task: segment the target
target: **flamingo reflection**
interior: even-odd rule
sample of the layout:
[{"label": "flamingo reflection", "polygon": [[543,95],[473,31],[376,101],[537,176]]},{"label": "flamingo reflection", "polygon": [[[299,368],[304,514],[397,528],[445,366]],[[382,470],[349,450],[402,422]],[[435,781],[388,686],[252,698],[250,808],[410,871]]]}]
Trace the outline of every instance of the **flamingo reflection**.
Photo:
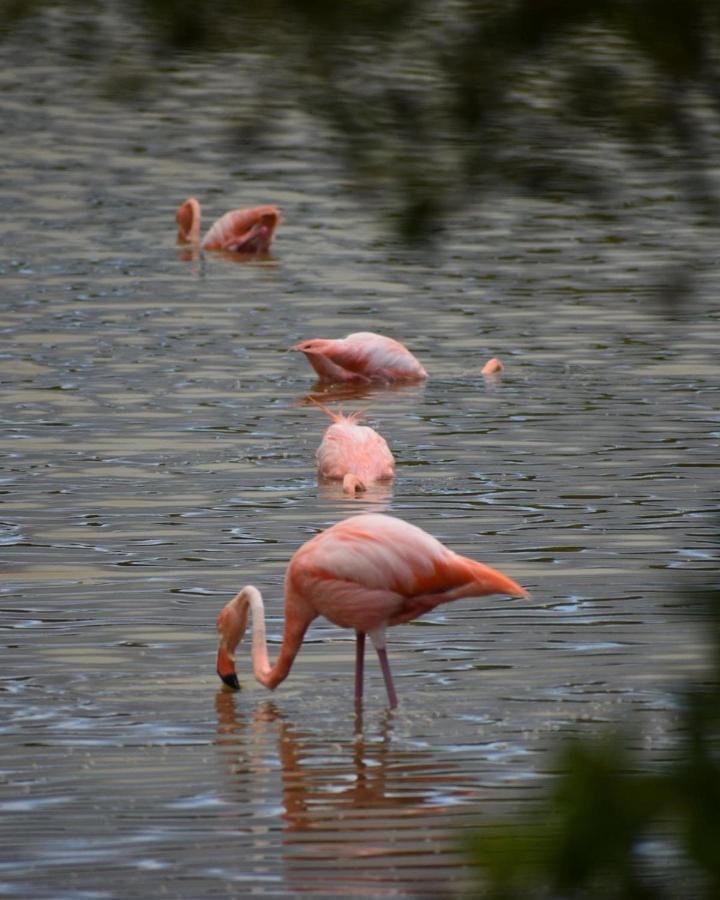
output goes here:
[{"label": "flamingo reflection", "polygon": [[[247,713],[240,712],[238,695],[222,692],[217,695],[218,732],[217,745],[226,753],[230,791],[242,806],[242,834],[247,817],[258,817],[254,803],[268,809],[280,807],[286,877],[298,894],[345,883],[360,896],[367,896],[372,885],[382,885],[384,889],[411,886],[414,892],[427,894],[434,884],[442,890],[456,861],[448,837],[453,827],[448,821],[449,815],[478,798],[478,790],[467,787],[467,781],[454,764],[434,753],[401,747],[394,738],[395,714],[389,709],[376,718],[373,733],[366,734],[360,714],[355,720],[355,735],[338,736],[331,723],[327,730],[296,727],[273,702],[267,702]],[[432,841],[433,858],[418,871],[417,854],[424,854]],[[367,858],[384,859],[383,865],[368,869]]]},{"label": "flamingo reflection", "polygon": [[378,402],[396,400],[407,401],[418,399],[421,395],[425,388],[424,383],[404,383],[400,382],[385,384],[358,384],[351,382],[328,382],[318,379],[313,385],[310,393],[297,401],[298,406],[304,406],[316,403],[327,405],[366,401],[372,399],[373,405]]}]

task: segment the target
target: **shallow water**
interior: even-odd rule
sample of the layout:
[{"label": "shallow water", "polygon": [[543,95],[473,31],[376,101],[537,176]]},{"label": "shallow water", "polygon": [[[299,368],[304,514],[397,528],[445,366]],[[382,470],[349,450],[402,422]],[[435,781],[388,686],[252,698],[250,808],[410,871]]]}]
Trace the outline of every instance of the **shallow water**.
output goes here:
[{"label": "shallow water", "polygon": [[[234,159],[221,117],[226,92],[210,64],[190,60],[161,96],[131,109],[100,97],[80,73],[35,48],[12,41],[3,47],[4,179],[0,188],[6,223],[2,269],[2,597],[0,894],[44,898],[348,895],[371,897],[446,894],[463,879],[456,838],[500,815],[522,813],[547,784],[550,751],[560,735],[599,733],[608,722],[628,724],[634,743],[660,761],[675,751],[677,688],[704,670],[703,619],[685,595],[717,567],[712,518],[718,497],[718,269],[714,259],[700,255],[697,296],[689,308],[659,316],[651,293],[679,246],[709,244],[658,169],[633,176],[645,231],[618,242],[615,228],[572,198],[552,204],[503,197],[453,223],[438,251],[408,251],[348,192],[332,155],[334,140],[294,113],[271,155],[245,163]],[[283,568],[294,549],[322,527],[369,508],[412,520],[456,549],[505,570],[533,593],[529,601],[463,600],[392,632],[389,650],[402,705],[388,712],[379,669],[368,655],[365,718],[356,722],[352,704],[353,636],[323,622],[314,623],[289,679],[272,696],[251,679],[247,653],[237,696],[221,692],[214,670],[216,612],[243,583],[254,582],[266,591],[272,654],[281,637]],[[368,390],[351,397],[317,388],[305,361],[285,349],[302,337],[343,335],[367,327],[405,340],[432,375],[425,386]],[[356,408],[385,436],[399,461],[395,484],[353,500],[315,481],[314,453],[326,421],[305,399],[311,393]],[[190,261],[174,246],[173,209],[190,192],[201,196],[210,217],[237,205],[277,201],[285,216],[270,261],[241,263],[213,255]],[[494,354],[506,362],[503,376],[487,381],[479,369]]]}]

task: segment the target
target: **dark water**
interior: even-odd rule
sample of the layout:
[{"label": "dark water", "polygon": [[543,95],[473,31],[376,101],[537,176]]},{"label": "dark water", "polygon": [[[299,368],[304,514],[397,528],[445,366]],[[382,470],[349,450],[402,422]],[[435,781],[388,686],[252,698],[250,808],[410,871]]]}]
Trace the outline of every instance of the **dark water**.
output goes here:
[{"label": "dark water", "polygon": [[[61,66],[51,51],[13,40],[2,48],[3,180],[1,487],[2,599],[0,894],[20,897],[87,898],[339,895],[394,897],[453,893],[465,877],[454,843],[467,829],[522,812],[547,784],[548,752],[561,734],[598,734],[609,722],[629,725],[632,742],[657,761],[673,755],[676,739],[676,689],[704,669],[704,624],[684,594],[716,568],[711,517],[718,500],[718,268],[693,220],[661,169],[636,173],[627,190],[643,231],[619,234],[615,217],[598,217],[574,197],[547,204],[505,196],[452,222],[441,248],[408,252],[347,190],[328,133],[291,110],[272,153],[248,160],[235,157],[222,118],[228,82],[212,64],[191,61],[166,77],[165,91],[129,108],[102,98],[81,70]],[[294,550],[318,529],[365,509],[386,510],[420,525],[454,548],[503,569],[532,591],[530,601],[464,600],[391,632],[390,652],[402,705],[389,713],[378,668],[370,658],[364,721],[355,722],[352,704],[352,636],[320,621],[313,626],[289,680],[271,695],[252,680],[246,653],[237,696],[221,693],[214,673],[215,615],[239,586],[252,581],[266,591],[272,656],[281,635],[283,567]],[[426,386],[374,391],[350,400],[388,440],[399,462],[395,486],[353,501],[317,485],[312,461],[325,418],[301,402],[314,387],[311,371],[287,346],[306,336],[337,336],[368,328],[404,339],[432,374]],[[271,260],[241,265],[216,255],[189,262],[174,247],[173,209],[191,192],[200,196],[210,217],[235,206],[276,201],[285,216]],[[658,315],[651,298],[669,259],[689,245],[699,249],[696,300],[681,313]],[[479,375],[484,360],[501,356],[507,371],[493,383]]]}]

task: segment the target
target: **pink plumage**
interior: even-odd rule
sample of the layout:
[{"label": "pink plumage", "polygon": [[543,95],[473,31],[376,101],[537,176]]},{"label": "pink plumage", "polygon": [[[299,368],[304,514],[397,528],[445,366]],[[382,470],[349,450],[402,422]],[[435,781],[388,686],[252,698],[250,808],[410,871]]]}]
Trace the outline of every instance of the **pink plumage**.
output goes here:
[{"label": "pink plumage", "polygon": [[286,589],[288,601],[306,605],[309,598],[314,611],[340,626],[368,632],[411,620],[443,603],[463,597],[499,593],[523,596],[527,593],[513,581],[496,570],[455,553],[425,531],[403,520],[381,514],[372,513],[346,519],[311,539],[296,552],[288,567]]},{"label": "pink plumage", "polygon": [[500,359],[493,357],[485,363],[481,370],[481,374],[488,376],[493,376],[498,374],[503,371],[504,367]]},{"label": "pink plumage", "polygon": [[281,221],[280,213],[275,205],[265,205],[252,208],[231,210],[217,219],[200,243],[201,213],[200,205],[196,198],[189,198],[177,209],[176,218],[178,226],[177,242],[199,244],[206,250],[223,250],[231,252],[256,254],[268,252],[274,233]]},{"label": "pink plumage", "polygon": [[426,370],[412,353],[401,343],[389,337],[371,332],[359,332],[348,335],[345,339],[326,339],[318,338],[302,341],[289,349],[302,352],[322,380],[340,382],[373,383],[387,383],[399,381],[416,382],[427,378]]},{"label": "pink plumage", "polygon": [[366,490],[373,482],[391,480],[394,476],[394,458],[384,438],[370,426],[358,424],[362,414],[358,411],[348,416],[333,412],[318,402],[313,400],[333,421],[326,431],[316,453],[318,471],[321,478],[342,481],[344,492],[349,493]]},{"label": "pink plumage", "polygon": [[260,683],[273,689],[287,677],[308,626],[320,614],[338,626],[355,629],[357,640],[355,701],[361,701],[365,634],[369,633],[379,656],[391,707],[397,703],[386,651],[385,628],[412,620],[439,605],[464,597],[499,593],[527,597],[527,592],[513,580],[497,570],[456,553],[419,528],[401,520],[381,514],[367,514],[347,519],[321,532],[298,549],[290,561],[285,577],[285,623],[282,643],[276,664],[271,665],[268,658],[262,597],[257,589],[248,585],[227,604],[218,617],[219,642],[217,672],[230,687],[238,688],[234,652],[244,632],[249,608],[253,618],[252,658],[255,675]]}]

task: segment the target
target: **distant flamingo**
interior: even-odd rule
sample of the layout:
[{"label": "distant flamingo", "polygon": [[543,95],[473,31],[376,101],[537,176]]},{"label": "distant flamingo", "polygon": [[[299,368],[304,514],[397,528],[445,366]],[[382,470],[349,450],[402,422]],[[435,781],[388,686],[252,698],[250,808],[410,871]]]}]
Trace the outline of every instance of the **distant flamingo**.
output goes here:
[{"label": "distant flamingo", "polygon": [[349,494],[366,490],[369,484],[378,481],[391,480],[394,476],[394,458],[384,438],[369,426],[357,424],[363,413],[357,411],[348,416],[333,412],[318,401],[312,401],[333,420],[324,435],[316,454],[319,473],[322,478],[342,481],[343,491]]},{"label": "distant flamingo", "polygon": [[394,339],[370,332],[359,332],[348,335],[345,339],[311,339],[300,342],[289,349],[304,353],[308,361],[323,381],[369,383],[373,382],[420,381],[428,377],[426,370],[406,347]]},{"label": "distant flamingo", "polygon": [[501,361],[497,358],[492,358],[486,362],[481,370],[481,374],[488,376],[496,375],[503,371],[504,367]]},{"label": "distant flamingo", "polygon": [[[202,240],[201,246],[208,250],[222,250],[241,253],[263,253],[268,251],[271,244],[274,232],[281,220],[278,208],[270,204],[253,208],[232,210],[216,220]],[[175,214],[178,226],[177,243],[200,244],[201,210],[200,205],[196,198],[191,197],[180,206]]]},{"label": "distant flamingo", "polygon": [[300,547],[290,560],[285,577],[285,618],[283,638],[278,659],[273,666],[268,659],[263,601],[260,592],[253,586],[245,586],[221,611],[216,622],[220,636],[216,670],[227,686],[238,689],[234,651],[245,633],[249,610],[252,615],[252,662],[256,680],[272,690],[287,677],[309,625],[319,614],[341,627],[356,630],[355,700],[358,705],[362,702],[365,634],[369,634],[377,652],[384,677],[390,708],[398,705],[388,661],[385,635],[386,627],[408,622],[444,603],[465,597],[502,593],[514,596],[528,596],[526,591],[503,573],[451,551],[429,534],[405,521],[380,514],[353,516],[325,530]]}]

